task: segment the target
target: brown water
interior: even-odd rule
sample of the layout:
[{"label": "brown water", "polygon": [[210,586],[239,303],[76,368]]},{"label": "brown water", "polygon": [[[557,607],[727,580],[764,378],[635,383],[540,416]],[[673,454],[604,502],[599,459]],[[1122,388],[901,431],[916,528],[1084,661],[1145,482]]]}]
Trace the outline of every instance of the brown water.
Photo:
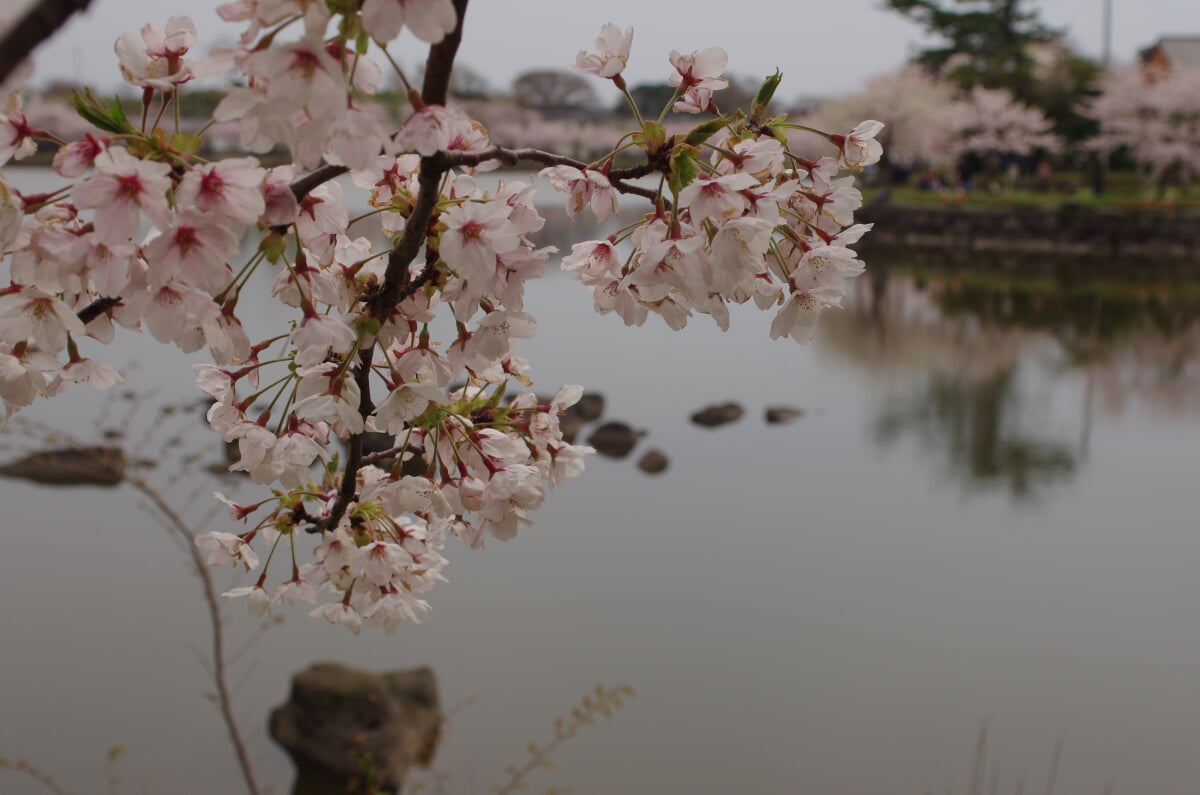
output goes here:
[{"label": "brown water", "polygon": [[[633,684],[639,695],[620,714],[571,740],[533,786],[569,785],[580,793],[864,793],[965,792],[976,731],[986,721],[1001,793],[1027,771],[1026,791],[1043,792],[1055,740],[1066,733],[1058,794],[1192,793],[1200,770],[1194,743],[1200,735],[1200,549],[1194,494],[1200,447],[1197,299],[1192,287],[1089,285],[1079,275],[999,279],[983,270],[951,277],[893,258],[887,280],[860,280],[850,309],[824,317],[817,342],[807,348],[767,339],[768,317],[738,312],[728,335],[700,319],[683,334],[593,316],[587,294],[558,272],[531,288],[528,304],[543,332],[523,348],[541,390],[579,381],[606,394],[607,416],[650,431],[629,461],[592,459],[584,476],[556,493],[516,540],[477,552],[454,548],[427,624],[360,638],[292,612],[240,659],[238,700],[262,779],[285,793],[291,765],[265,736],[266,712],[285,698],[289,673],[324,658],[380,669],[432,664],[448,707],[472,700],[453,716],[438,762],[455,793],[485,792],[596,682]],[[238,776],[194,649],[207,643],[205,611],[184,556],[128,493],[0,483],[5,544],[0,592],[0,755],[32,758],[76,792],[103,790],[106,749],[123,744],[122,791],[192,795],[238,791]],[[191,396],[189,367],[137,340],[120,356],[140,360],[131,387],[161,386],[163,400]],[[85,435],[97,426],[95,397],[82,391],[22,413]],[[728,399],[747,407],[741,421],[710,431],[688,423],[690,411]],[[672,466],[656,479],[638,473],[631,461],[650,445],[665,451]],[[806,410],[795,424],[767,426],[762,410],[778,403]],[[196,478],[173,489],[177,502],[197,491],[196,517],[213,485]],[[42,792],[35,783],[0,770],[0,792]],[[236,605],[230,634],[245,639],[256,626]],[[145,427],[158,415],[149,402],[133,424]],[[162,420],[191,429],[192,417]]]}]

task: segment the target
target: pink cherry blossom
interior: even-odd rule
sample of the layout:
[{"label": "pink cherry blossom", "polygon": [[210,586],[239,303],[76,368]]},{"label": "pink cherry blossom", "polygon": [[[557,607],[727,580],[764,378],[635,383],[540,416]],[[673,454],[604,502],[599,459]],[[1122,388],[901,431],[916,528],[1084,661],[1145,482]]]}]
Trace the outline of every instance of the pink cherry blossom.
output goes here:
[{"label": "pink cherry blossom", "polygon": [[75,187],[72,195],[75,204],[82,209],[94,208],[97,234],[104,243],[120,243],[129,239],[137,231],[140,214],[145,214],[160,230],[171,226],[171,214],[166,195],[170,185],[168,164],[134,158],[125,148],[113,147],[99,154],[93,161],[95,174]]},{"label": "pink cherry blossom", "polygon": [[397,37],[405,26],[420,40],[432,44],[440,41],[456,27],[457,17],[452,0],[365,0],[362,6],[363,25],[377,41],[386,43]]},{"label": "pink cherry blossom", "polygon": [[313,314],[306,317],[303,322],[294,329],[289,339],[296,349],[295,361],[298,366],[305,367],[317,364],[323,361],[331,350],[344,358],[351,354],[356,338],[355,331],[339,318],[331,316]]},{"label": "pink cherry blossom", "polygon": [[683,97],[673,106],[676,111],[695,113],[703,112],[709,109],[713,92],[728,87],[728,80],[720,77],[728,62],[728,56],[721,47],[713,47],[700,51],[695,51],[688,55],[683,55],[673,50],[670,55],[670,61],[674,69],[668,80],[669,84],[678,88],[683,92]]},{"label": "pink cherry blossom", "polygon": [[508,218],[510,209],[507,205],[495,202],[486,203],[466,202],[446,211],[443,217],[447,227],[440,240],[439,253],[448,264],[465,278],[483,279],[495,275],[497,254],[511,251],[519,245],[519,235]]},{"label": "pink cherry blossom", "polygon": [[189,17],[173,17],[168,20],[165,32],[152,25],[148,24],[141,29],[140,36],[133,33],[123,34],[116,42],[115,49],[119,59],[121,71],[127,81],[137,86],[155,88],[162,91],[171,91],[179,84],[191,79],[191,66],[183,60],[183,56],[196,44],[196,32],[194,24]]},{"label": "pink cherry blossom", "polygon": [[35,131],[29,124],[24,112],[19,94],[13,93],[8,95],[0,95],[6,97],[3,105],[0,109],[0,157],[0,167],[12,159],[23,159],[37,152],[37,143],[34,137]]},{"label": "pink cherry blossom", "polygon": [[441,402],[444,398],[442,387],[432,384],[402,384],[391,391],[388,396],[379,406],[375,414],[375,425],[379,429],[394,436],[404,432],[407,423],[419,416],[427,409],[430,403]]},{"label": "pink cherry blossom", "polygon": [[623,32],[615,25],[610,23],[603,26],[600,34],[596,40],[596,52],[592,53],[582,50],[578,53],[575,65],[568,67],[573,71],[605,78],[617,78],[626,66],[632,45],[633,28],[629,27]]},{"label": "pink cherry blossom", "polygon": [[265,211],[266,205],[263,192],[263,183],[265,172],[253,157],[227,159],[195,168],[185,175],[176,192],[176,202],[183,207],[194,206],[198,209],[234,221],[245,227],[253,225]]},{"label": "pink cherry blossom", "polygon": [[869,120],[859,124],[847,135],[840,139],[841,150],[839,162],[845,168],[857,170],[877,162],[882,154],[882,145],[875,139],[884,126],[882,122]]},{"label": "pink cherry blossom", "polygon": [[150,266],[148,274],[151,286],[160,286],[175,278],[215,295],[227,287],[234,275],[225,260],[238,250],[238,240],[226,221],[189,209],[177,217],[174,224],[146,245],[144,251]]},{"label": "pink cherry blossom", "polygon": [[45,351],[59,351],[65,348],[69,332],[81,336],[84,332],[83,324],[72,310],[59,298],[36,289],[28,288],[0,296],[0,339],[10,343],[29,341]]},{"label": "pink cherry blossom", "polygon": [[109,141],[107,137],[94,138],[90,133],[83,140],[72,142],[59,148],[55,154],[52,164],[55,171],[62,177],[73,178],[80,176],[99,154],[104,151]]}]

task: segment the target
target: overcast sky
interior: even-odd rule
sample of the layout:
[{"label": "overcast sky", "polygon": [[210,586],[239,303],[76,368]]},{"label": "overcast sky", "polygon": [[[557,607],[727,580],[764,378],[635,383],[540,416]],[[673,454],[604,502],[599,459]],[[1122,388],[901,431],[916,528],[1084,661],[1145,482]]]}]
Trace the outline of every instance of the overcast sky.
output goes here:
[{"label": "overcast sky", "polygon": [[[459,59],[484,74],[495,89],[506,89],[516,75],[530,68],[561,67],[573,62],[576,51],[591,47],[601,25],[608,22],[635,27],[633,52],[626,74],[631,83],[663,80],[668,73],[667,56],[671,48],[686,52],[719,44],[728,51],[730,74],[762,76],[779,67],[785,75],[780,97],[820,96],[853,90],[868,76],[895,68],[923,41],[920,29],[899,15],[882,9],[883,0],[673,0],[472,0]],[[121,82],[111,44],[117,36],[151,21],[161,28],[170,15],[191,14],[204,44],[222,40],[232,42],[240,28],[220,21],[213,0],[93,0],[91,9],[68,25],[36,55],[35,83],[57,78],[81,79],[108,89]],[[1137,51],[1164,35],[1200,35],[1200,4],[1194,0],[1113,0],[1112,51],[1116,63],[1131,62]],[[1070,42],[1084,55],[1101,55],[1104,0],[1033,0],[1029,7],[1037,10],[1046,23],[1065,29]],[[403,38],[392,46],[406,66],[419,62],[422,52],[413,39]]]}]

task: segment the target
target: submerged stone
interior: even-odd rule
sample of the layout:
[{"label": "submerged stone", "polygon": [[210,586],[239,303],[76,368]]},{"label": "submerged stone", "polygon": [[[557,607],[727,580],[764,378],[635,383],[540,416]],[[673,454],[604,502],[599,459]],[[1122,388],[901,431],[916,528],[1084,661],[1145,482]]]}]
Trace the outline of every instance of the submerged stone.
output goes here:
[{"label": "submerged stone", "polygon": [[712,428],[731,423],[741,418],[745,412],[739,404],[732,402],[727,402],[722,404],[708,406],[694,413],[690,417],[691,422],[702,427]]},{"label": "submerged stone", "polygon": [[624,458],[629,454],[644,433],[633,429],[625,423],[613,421],[605,423],[594,430],[587,439],[587,443],[594,448],[599,454],[614,458]]},{"label": "submerged stone", "polygon": [[647,452],[640,457],[637,463],[638,468],[645,473],[650,474],[659,474],[665,471],[669,465],[669,459],[665,454],[656,448],[647,451]]},{"label": "submerged stone", "polygon": [[791,422],[804,416],[804,410],[790,407],[777,406],[775,407],[768,407],[765,412],[765,419],[768,424],[783,424]]},{"label": "submerged stone", "polygon": [[606,400],[602,394],[593,392],[585,392],[577,403],[568,408],[567,413],[573,413],[586,423],[598,419],[603,415]]}]

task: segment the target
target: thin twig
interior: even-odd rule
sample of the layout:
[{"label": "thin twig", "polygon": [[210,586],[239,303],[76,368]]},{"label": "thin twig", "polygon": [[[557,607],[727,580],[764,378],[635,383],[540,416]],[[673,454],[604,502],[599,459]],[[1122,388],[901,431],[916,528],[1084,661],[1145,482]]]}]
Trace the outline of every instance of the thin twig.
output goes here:
[{"label": "thin twig", "polygon": [[164,499],[157,490],[140,477],[128,477],[125,482],[149,499],[169,522],[171,527],[185,540],[195,570],[202,582],[212,630],[212,675],[216,689],[217,703],[224,721],[250,795],[261,795],[239,725],[234,714],[226,678],[223,626],[218,597],[212,575],[195,542],[196,534],[175,510]]}]

